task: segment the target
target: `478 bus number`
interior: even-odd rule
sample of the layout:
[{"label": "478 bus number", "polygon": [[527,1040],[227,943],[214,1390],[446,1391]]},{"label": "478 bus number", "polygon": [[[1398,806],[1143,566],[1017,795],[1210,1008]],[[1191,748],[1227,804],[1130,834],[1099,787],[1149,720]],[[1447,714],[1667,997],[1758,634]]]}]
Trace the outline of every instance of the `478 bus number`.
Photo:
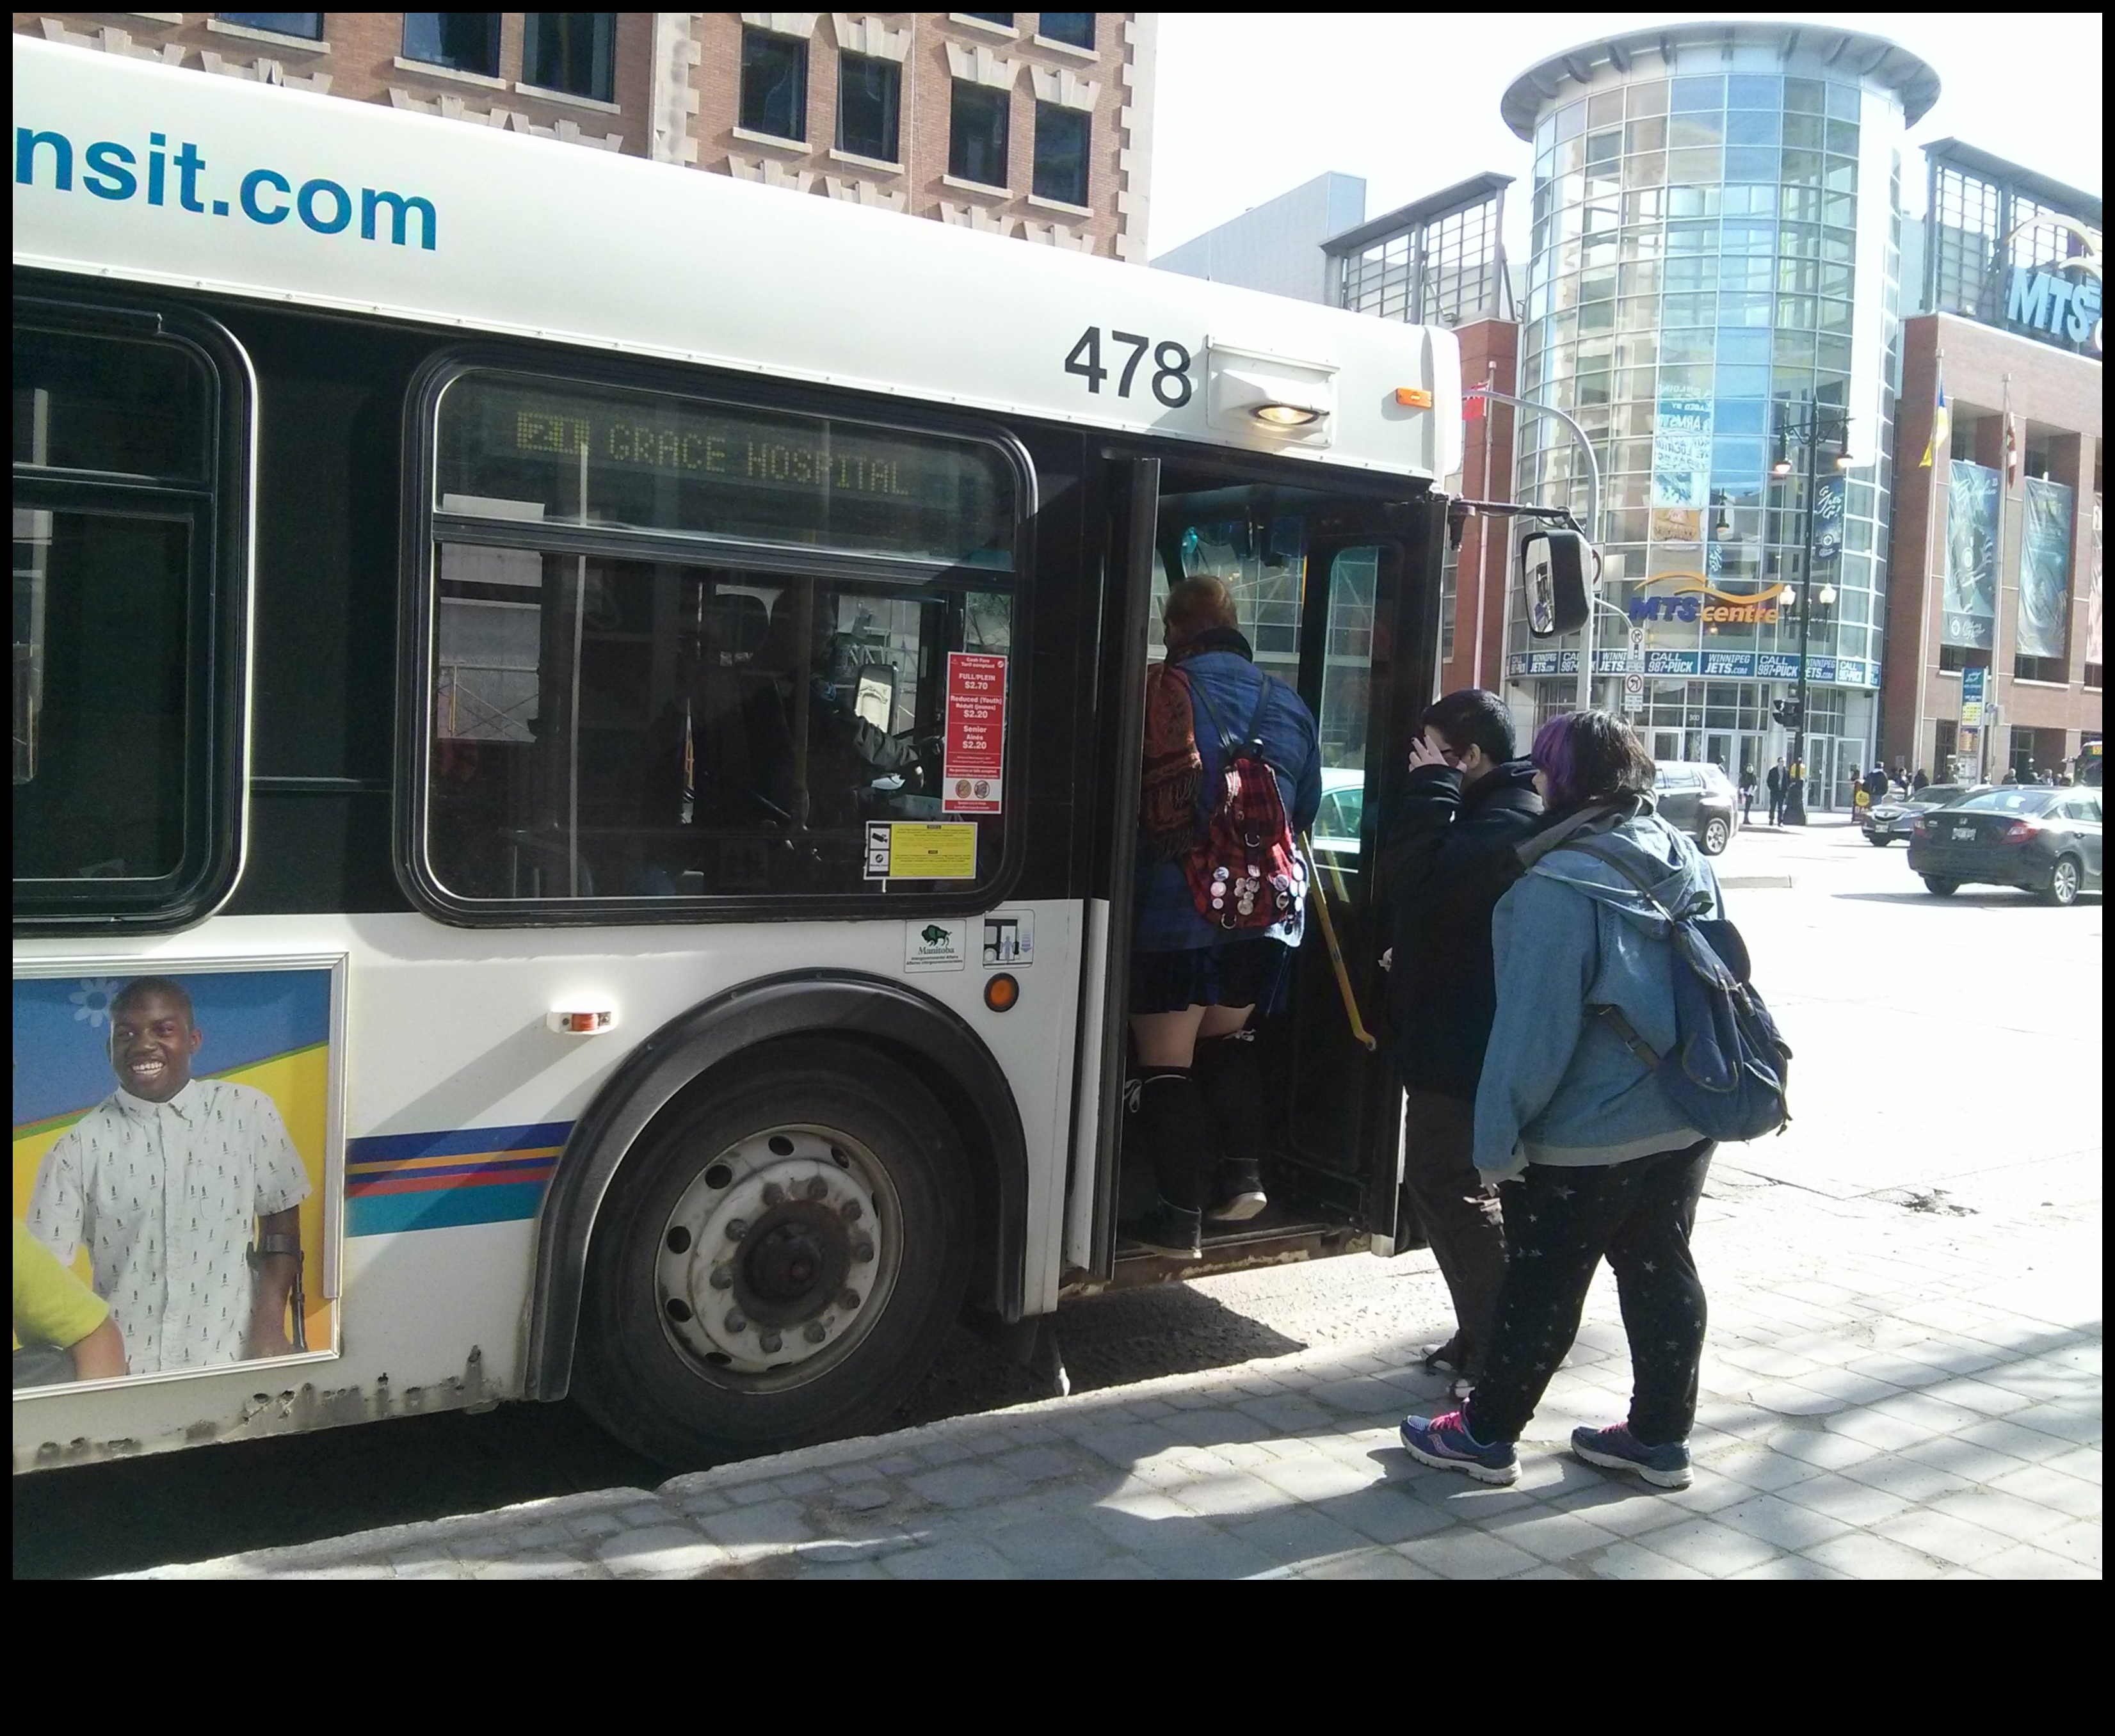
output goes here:
[{"label": "478 bus number", "polygon": [[[1130,398],[1140,365],[1150,349],[1154,364],[1149,383],[1154,397],[1165,407],[1179,408],[1189,402],[1193,391],[1191,351],[1172,339],[1155,343],[1146,336],[1112,329],[1107,333],[1113,347],[1128,347],[1128,358],[1122,360],[1117,379],[1116,396]],[[1063,362],[1064,371],[1085,379],[1090,393],[1099,394],[1113,370],[1103,364],[1103,328],[1090,326],[1080,336]]]}]

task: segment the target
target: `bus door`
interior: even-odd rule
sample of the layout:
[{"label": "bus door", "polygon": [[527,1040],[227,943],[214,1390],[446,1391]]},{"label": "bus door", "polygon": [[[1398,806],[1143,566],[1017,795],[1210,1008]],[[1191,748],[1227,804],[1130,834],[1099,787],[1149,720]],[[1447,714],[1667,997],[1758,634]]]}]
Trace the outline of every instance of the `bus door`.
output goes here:
[{"label": "bus door", "polygon": [[[1213,477],[1206,466],[1137,460],[1116,468],[1107,554],[1099,764],[1108,778],[1093,877],[1096,896],[1109,899],[1100,995],[1090,994],[1082,1054],[1099,1054],[1099,1068],[1083,1082],[1077,1187],[1092,1174],[1092,1204],[1075,1194],[1067,1262],[1099,1281],[1110,1279],[1122,1250],[1118,1208],[1136,1206],[1141,1177],[1124,1175],[1121,1158],[1126,998],[1145,665],[1161,656],[1158,606],[1172,579],[1206,571],[1227,579],[1259,666],[1296,687],[1318,721],[1323,760],[1323,802],[1312,831],[1315,862],[1364,1028],[1378,1040],[1381,994],[1371,884],[1378,848],[1372,826],[1383,768],[1405,763],[1416,717],[1428,700],[1436,631],[1441,509],[1421,500],[1393,503]],[[1397,1210],[1400,1095],[1385,1054],[1357,1040],[1312,902],[1287,1011],[1260,1025],[1264,1058],[1272,1083],[1272,1209],[1246,1224],[1207,1230],[1206,1264],[1324,1251],[1347,1231],[1393,1238]]]},{"label": "bus door", "polygon": [[[1307,552],[1298,687],[1317,722],[1323,768],[1321,806],[1311,833],[1313,868],[1330,922],[1326,931],[1313,896],[1287,1015],[1262,1027],[1268,1063],[1284,1082],[1282,1123],[1274,1131],[1280,1203],[1290,1212],[1393,1241],[1397,1233],[1401,1096],[1381,1018],[1386,979],[1379,961],[1389,944],[1377,879],[1381,818],[1392,778],[1401,778],[1419,715],[1430,700],[1438,600],[1438,508],[1334,513],[1319,524]],[[1327,943],[1333,930],[1342,971]]]}]

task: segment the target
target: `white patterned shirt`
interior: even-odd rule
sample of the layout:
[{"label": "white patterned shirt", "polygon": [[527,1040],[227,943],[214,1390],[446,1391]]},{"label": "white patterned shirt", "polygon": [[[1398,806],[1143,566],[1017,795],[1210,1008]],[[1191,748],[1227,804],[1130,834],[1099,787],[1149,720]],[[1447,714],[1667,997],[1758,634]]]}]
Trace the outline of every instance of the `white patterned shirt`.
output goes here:
[{"label": "white patterned shirt", "polygon": [[66,1264],[84,1242],[89,1251],[94,1291],[108,1302],[124,1338],[129,1373],[140,1374],[232,1362],[243,1358],[250,1320],[254,1279],[246,1258],[255,1219],[295,1206],[312,1191],[305,1167],[271,1099],[255,1088],[222,1080],[192,1079],[168,1102],[157,1105],[118,1090],[56,1140],[39,1169],[25,1219],[30,1231]]}]

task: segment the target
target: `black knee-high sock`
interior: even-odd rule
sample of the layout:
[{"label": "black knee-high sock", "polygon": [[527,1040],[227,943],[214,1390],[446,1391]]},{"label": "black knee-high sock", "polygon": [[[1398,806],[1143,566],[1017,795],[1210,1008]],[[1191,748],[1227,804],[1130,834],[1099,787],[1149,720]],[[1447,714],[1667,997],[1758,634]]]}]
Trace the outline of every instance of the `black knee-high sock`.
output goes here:
[{"label": "black knee-high sock", "polygon": [[1253,1031],[1243,1031],[1199,1043],[1193,1071],[1221,1153],[1232,1162],[1260,1167],[1267,1144],[1269,1105]]},{"label": "black knee-high sock", "polygon": [[1202,1210],[1207,1159],[1204,1115],[1197,1086],[1189,1068],[1154,1067],[1144,1069],[1139,1079],[1137,1097],[1128,1133],[1150,1156],[1159,1192],[1166,1203],[1191,1210]]}]

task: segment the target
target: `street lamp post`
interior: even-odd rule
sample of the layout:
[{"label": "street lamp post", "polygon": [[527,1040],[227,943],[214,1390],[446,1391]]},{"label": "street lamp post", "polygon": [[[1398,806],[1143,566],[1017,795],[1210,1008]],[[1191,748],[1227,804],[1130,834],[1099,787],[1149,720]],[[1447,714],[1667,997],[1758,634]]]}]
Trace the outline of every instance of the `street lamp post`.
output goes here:
[{"label": "street lamp post", "polygon": [[[1787,442],[1798,437],[1805,448],[1805,495],[1802,509],[1801,561],[1799,603],[1798,656],[1788,779],[1781,818],[1782,824],[1807,824],[1805,747],[1809,687],[1808,668],[1815,498],[1819,485],[1819,457],[1825,424],[1832,423],[1839,443],[1847,437],[1847,419],[1841,416],[1826,419],[1810,402],[1804,416],[1780,428],[1781,437]],[[1782,456],[1772,466],[1773,475],[1790,475],[1790,459]],[[1848,469],[1851,457],[1840,444],[1835,463],[1839,469]]]}]

